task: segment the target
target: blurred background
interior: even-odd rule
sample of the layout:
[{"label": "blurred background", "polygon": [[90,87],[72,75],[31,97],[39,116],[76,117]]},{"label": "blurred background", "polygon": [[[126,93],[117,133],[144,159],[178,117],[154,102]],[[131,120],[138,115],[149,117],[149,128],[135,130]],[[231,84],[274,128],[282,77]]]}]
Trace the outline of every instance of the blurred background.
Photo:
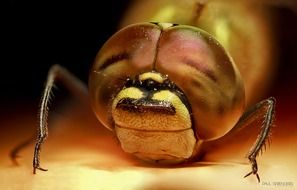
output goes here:
[{"label": "blurred background", "polygon": [[117,29],[117,25],[123,12],[128,5],[127,1],[122,0],[96,1],[78,1],[74,2],[54,1],[30,1],[8,0],[3,8],[5,12],[4,16],[4,20],[1,24],[1,45],[2,47],[0,83],[1,87],[0,99],[1,105],[6,105],[6,108],[16,108],[19,102],[30,102],[38,105],[40,97],[46,78],[47,72],[51,65],[57,63],[63,65],[80,78],[87,82],[89,68],[91,66],[96,54],[102,45]]}]

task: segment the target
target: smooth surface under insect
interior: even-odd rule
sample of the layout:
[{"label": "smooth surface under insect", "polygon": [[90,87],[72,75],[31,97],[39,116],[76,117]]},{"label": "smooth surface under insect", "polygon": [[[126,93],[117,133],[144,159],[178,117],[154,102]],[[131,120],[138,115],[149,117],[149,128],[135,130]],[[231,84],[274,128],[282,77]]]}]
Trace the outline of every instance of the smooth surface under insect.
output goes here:
[{"label": "smooth surface under insect", "polygon": [[[218,41],[209,34],[199,28],[183,25],[178,25],[167,23],[140,23],[123,28],[108,40],[99,52],[90,73],[89,82],[89,95],[93,109],[99,121],[107,128],[113,131],[119,140],[123,150],[149,162],[164,164],[173,164],[198,161],[203,145],[233,133],[241,128],[250,126],[256,121],[261,120],[260,131],[259,135],[247,156],[252,166],[252,171],[246,175],[255,174],[259,180],[256,158],[268,137],[273,124],[275,102],[274,98],[263,100],[245,112],[245,98],[244,85],[239,72],[236,66],[231,58]],[[40,152],[41,146],[48,134],[47,121],[48,103],[53,84],[57,79],[62,81],[69,89],[83,98],[87,99],[87,90],[83,83],[58,64],[51,68],[42,100],[39,121],[38,135],[33,161],[33,173],[36,169],[45,170],[40,165]]]}]

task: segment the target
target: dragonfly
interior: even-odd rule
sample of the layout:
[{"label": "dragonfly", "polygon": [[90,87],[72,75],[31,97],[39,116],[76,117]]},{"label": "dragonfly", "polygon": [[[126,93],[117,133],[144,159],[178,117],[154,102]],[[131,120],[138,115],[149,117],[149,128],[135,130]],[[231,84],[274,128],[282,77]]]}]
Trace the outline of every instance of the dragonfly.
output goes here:
[{"label": "dragonfly", "polygon": [[[49,71],[44,92],[41,100],[37,138],[33,158],[33,174],[38,170],[47,171],[40,164],[40,153],[41,147],[48,135],[47,119],[49,110],[48,105],[53,86],[59,80],[69,89],[83,100],[90,99],[94,111],[100,123],[113,132],[119,140],[124,151],[130,153],[143,160],[160,164],[175,164],[198,161],[203,145],[211,141],[216,141],[234,134],[243,128],[250,127],[259,121],[260,132],[247,155],[253,169],[243,177],[254,174],[260,183],[256,158],[268,142],[275,116],[275,98],[271,97],[260,101],[265,95],[271,83],[277,64],[275,55],[277,51],[273,45],[275,34],[270,30],[273,26],[269,17],[269,12],[262,3],[243,1],[231,1],[227,3],[222,1],[200,1],[190,0],[184,1],[170,0],[135,1],[128,10],[120,25],[121,30],[113,35],[103,46],[96,57],[89,76],[89,88],[65,68],[59,65],[54,65]],[[12,152],[11,156],[13,160],[22,146],[18,146]],[[196,55],[205,56],[205,61],[198,59]],[[176,44],[174,40],[179,37],[183,39]],[[171,60],[172,65],[163,60]],[[182,142],[180,147],[177,142]],[[202,96],[196,93],[202,92]]]}]

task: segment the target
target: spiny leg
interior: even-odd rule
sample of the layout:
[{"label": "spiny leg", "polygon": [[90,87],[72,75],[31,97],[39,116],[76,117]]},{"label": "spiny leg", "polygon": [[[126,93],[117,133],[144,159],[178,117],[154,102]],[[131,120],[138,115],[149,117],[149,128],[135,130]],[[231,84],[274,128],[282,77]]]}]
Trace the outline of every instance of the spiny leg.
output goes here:
[{"label": "spiny leg", "polygon": [[56,81],[61,81],[64,86],[70,90],[70,92],[79,97],[83,102],[89,102],[88,97],[88,93],[86,85],[80,80],[63,67],[59,65],[55,65],[50,68],[48,74],[45,89],[41,100],[39,118],[39,124],[37,132],[37,138],[35,146],[34,154],[33,159],[33,172],[35,175],[37,169],[44,171],[47,171],[40,166],[40,155],[41,147],[48,135],[48,128],[47,124],[48,116],[48,112],[49,108],[48,107],[53,87]]},{"label": "spiny leg", "polygon": [[254,122],[260,119],[262,122],[261,129],[259,134],[255,142],[250,150],[247,155],[252,167],[252,171],[250,172],[246,175],[243,177],[246,177],[252,174],[256,175],[258,182],[260,182],[260,178],[258,174],[258,168],[256,158],[261,150],[261,149],[267,145],[265,145],[266,141],[269,141],[269,136],[271,129],[273,125],[275,113],[275,99],[272,97],[258,103],[253,107],[243,114],[243,115],[238,122],[234,128],[238,129],[243,128],[250,125]]}]

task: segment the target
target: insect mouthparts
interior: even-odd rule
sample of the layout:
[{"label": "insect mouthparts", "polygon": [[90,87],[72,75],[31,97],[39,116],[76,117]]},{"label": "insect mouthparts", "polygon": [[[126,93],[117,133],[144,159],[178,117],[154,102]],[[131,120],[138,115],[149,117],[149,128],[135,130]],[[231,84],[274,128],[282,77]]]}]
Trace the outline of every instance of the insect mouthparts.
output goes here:
[{"label": "insect mouthparts", "polygon": [[144,98],[137,100],[138,99],[127,98],[123,98],[117,103],[116,108],[131,112],[145,113],[148,112],[155,112],[160,114],[164,114],[173,115],[176,113],[175,110],[174,106],[169,102],[150,99]]}]

